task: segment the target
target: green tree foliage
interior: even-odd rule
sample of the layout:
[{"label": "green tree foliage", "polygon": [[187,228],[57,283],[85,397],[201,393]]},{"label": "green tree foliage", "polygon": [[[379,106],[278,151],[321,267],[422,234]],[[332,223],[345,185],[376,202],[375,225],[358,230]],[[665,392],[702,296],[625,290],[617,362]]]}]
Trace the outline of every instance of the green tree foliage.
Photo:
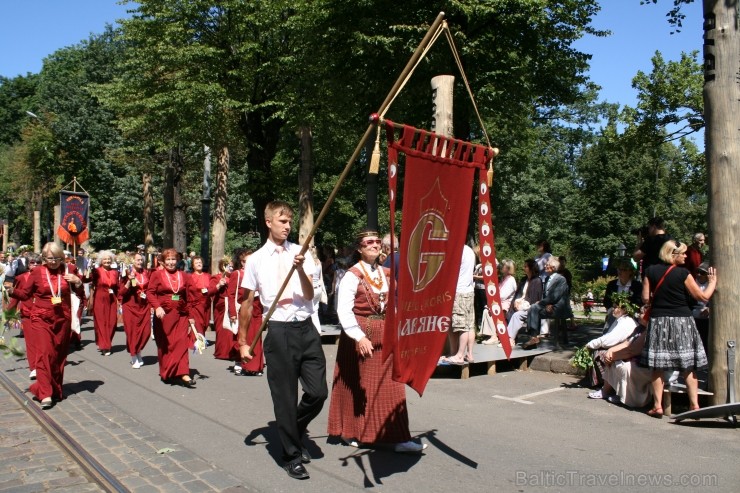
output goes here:
[{"label": "green tree foliage", "polygon": [[639,126],[639,134],[646,139],[652,139],[658,143],[667,140],[676,140],[690,135],[704,128],[703,110],[704,106],[702,91],[703,87],[703,69],[698,60],[698,52],[694,51],[690,54],[682,53],[680,61],[666,62],[658,51],[652,59],[653,68],[650,74],[639,71],[633,80],[633,87],[638,90],[638,104],[636,108],[625,108],[623,118],[627,123]]},{"label": "green tree foliage", "polygon": [[[641,95],[637,108],[620,109],[607,103],[597,103],[598,89],[586,77],[590,55],[575,50],[571,44],[586,34],[604,36],[589,25],[600,4],[595,0],[475,0],[390,2],[386,0],[272,1],[142,0],[132,4],[134,14],[119,27],[49,56],[40,75],[21,80],[0,81],[0,129],[8,147],[0,153],[0,164],[6,173],[29,174],[17,216],[27,218],[43,184],[48,200],[75,175],[93,197],[93,243],[98,247],[128,248],[141,242],[141,173],[153,175],[156,242],[162,241],[164,172],[170,149],[180,148],[185,166],[181,177],[190,249],[198,250],[203,149],[229,147],[232,162],[228,181],[227,252],[238,246],[250,246],[263,227],[262,211],[266,202],[278,197],[296,205],[299,155],[297,128],[308,126],[313,136],[315,207],[320,211],[365,127],[438,12],[443,9],[492,144],[502,150],[495,164],[493,199],[499,256],[521,259],[534,254],[534,241],[545,237],[574,266],[612,252],[621,241],[631,248],[629,231],[657,212],[667,218],[674,234],[702,226],[706,202],[706,174],[701,153],[686,140],[669,141],[675,124],[691,131],[701,126],[702,108],[695,89],[701,87],[695,54],[667,63],[656,53],[652,74],[638,74],[634,83]],[[455,74],[455,135],[481,143],[485,138],[445,39],[440,37],[389,110],[387,117],[423,128],[431,127],[430,77],[445,73]],[[315,238],[318,243],[346,244],[364,220],[367,154],[363,151]],[[387,202],[385,171],[381,168],[381,209]],[[30,120],[20,112],[37,111],[42,120]],[[381,214],[381,227],[387,228],[388,219]]]}]

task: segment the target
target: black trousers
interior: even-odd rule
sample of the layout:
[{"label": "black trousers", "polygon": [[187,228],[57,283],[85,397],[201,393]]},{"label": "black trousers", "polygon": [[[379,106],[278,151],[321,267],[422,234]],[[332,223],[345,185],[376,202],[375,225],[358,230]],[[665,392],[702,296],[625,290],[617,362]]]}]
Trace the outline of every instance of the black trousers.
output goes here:
[{"label": "black trousers", "polygon": [[[286,462],[300,462],[302,444],[301,440],[309,423],[319,414],[328,395],[326,376],[326,362],[319,334],[309,317],[306,321],[286,322],[268,322],[268,329],[264,344],[264,353],[267,365],[267,380],[270,388],[279,435],[283,449],[283,457]],[[303,390],[303,395],[298,403],[298,386],[299,380]]]}]

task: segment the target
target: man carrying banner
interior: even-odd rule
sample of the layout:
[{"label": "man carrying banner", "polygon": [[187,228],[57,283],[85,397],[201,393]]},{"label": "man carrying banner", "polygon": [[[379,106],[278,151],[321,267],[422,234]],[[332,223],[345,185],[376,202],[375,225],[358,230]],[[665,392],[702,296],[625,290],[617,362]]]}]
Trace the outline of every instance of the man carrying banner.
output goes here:
[{"label": "man carrying banner", "polygon": [[[267,242],[248,259],[242,283],[246,299],[240,306],[238,337],[241,358],[247,362],[253,358],[249,348],[248,331],[251,321],[254,295],[257,290],[266,311],[278,303],[267,324],[268,332],[263,344],[267,365],[267,378],[271,393],[278,430],[283,449],[284,467],[289,476],[298,479],[308,479],[309,474],[303,464],[311,462],[311,457],[302,445],[302,438],[309,423],[319,414],[328,395],[326,380],[326,364],[319,334],[311,320],[313,309],[313,289],[312,276],[316,264],[310,253],[300,255],[301,247],[288,241],[294,213],[289,204],[281,201],[273,201],[266,206],[264,216],[268,231]],[[278,300],[278,292],[292,266],[296,266],[288,284]],[[299,380],[305,392],[296,408]]]}]

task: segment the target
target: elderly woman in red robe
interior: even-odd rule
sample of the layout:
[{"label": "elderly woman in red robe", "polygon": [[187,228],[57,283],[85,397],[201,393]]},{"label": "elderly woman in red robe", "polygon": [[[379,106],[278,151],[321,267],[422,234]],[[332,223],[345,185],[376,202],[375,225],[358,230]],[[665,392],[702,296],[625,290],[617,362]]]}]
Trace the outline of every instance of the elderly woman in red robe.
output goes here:
[{"label": "elderly woman in red robe", "polygon": [[193,345],[196,333],[195,320],[190,314],[187,298],[190,276],[177,269],[178,256],[175,249],[170,248],[162,252],[164,268],[153,273],[146,291],[149,302],[154,311],[154,335],[157,346],[160,376],[165,383],[178,383],[189,388],[195,388],[195,380],[190,376],[189,359],[189,350]]},{"label": "elderly woman in red robe", "polygon": [[99,266],[91,271],[91,287],[94,291],[92,298],[95,341],[101,354],[108,357],[111,353],[112,343],[117,323],[119,272],[111,267],[114,260],[114,254],[110,251],[105,250],[98,254]]},{"label": "elderly woman in red robe", "polygon": [[131,357],[131,366],[135,369],[141,368],[144,364],[141,354],[149,339],[152,331],[151,314],[151,308],[148,302],[146,290],[149,282],[149,274],[144,268],[144,254],[137,253],[134,257],[132,267],[121,280],[119,290],[123,314],[123,323],[126,340],[127,349]]},{"label": "elderly woman in red robe", "polygon": [[82,281],[76,274],[75,266],[65,264],[63,249],[51,241],[43,247],[42,254],[45,264],[32,270],[25,282],[12,290],[11,296],[23,302],[33,301],[33,307],[31,311],[29,330],[33,332],[33,339],[36,345],[36,380],[29,389],[40,402],[43,409],[48,409],[64,398],[62,389],[64,369],[69,348],[71,329],[71,293],[75,292],[81,298],[83,289]]}]

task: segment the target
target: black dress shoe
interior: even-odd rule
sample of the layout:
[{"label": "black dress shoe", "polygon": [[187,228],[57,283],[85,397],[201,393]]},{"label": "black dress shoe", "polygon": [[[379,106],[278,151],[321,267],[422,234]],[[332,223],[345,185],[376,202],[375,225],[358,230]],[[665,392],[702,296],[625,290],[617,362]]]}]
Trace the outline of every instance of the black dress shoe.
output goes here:
[{"label": "black dress shoe", "polygon": [[292,462],[285,465],[284,468],[290,477],[297,479],[308,479],[310,476],[303,464],[299,462]]},{"label": "black dress shoe", "polygon": [[311,462],[312,458],[310,454],[306,448],[302,448],[301,451],[301,461],[303,464],[307,464]]}]

